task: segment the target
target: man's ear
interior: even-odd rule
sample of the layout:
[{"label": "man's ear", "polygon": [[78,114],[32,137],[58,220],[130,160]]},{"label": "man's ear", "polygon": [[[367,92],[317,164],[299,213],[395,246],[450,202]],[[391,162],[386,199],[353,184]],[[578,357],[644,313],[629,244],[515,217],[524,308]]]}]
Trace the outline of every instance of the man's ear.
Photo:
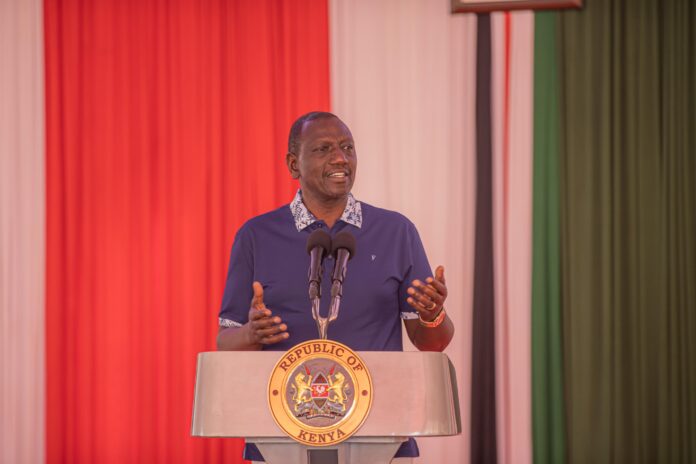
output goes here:
[{"label": "man's ear", "polygon": [[298,179],[300,175],[298,164],[297,155],[289,151],[286,155],[286,164],[291,175],[292,179]]}]

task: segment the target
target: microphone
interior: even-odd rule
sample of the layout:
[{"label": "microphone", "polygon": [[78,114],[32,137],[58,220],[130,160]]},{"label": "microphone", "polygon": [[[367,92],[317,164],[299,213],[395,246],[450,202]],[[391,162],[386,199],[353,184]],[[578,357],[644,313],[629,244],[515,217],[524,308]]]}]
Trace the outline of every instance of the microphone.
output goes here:
[{"label": "microphone", "polygon": [[332,298],[342,297],[342,286],[346,273],[348,260],[354,256],[356,248],[356,241],[354,236],[347,231],[341,231],[334,237],[333,242],[332,253],[336,260],[332,275],[332,283],[331,294]]},{"label": "microphone", "polygon": [[310,300],[321,297],[322,262],[324,258],[332,249],[332,240],[330,235],[325,231],[321,229],[317,229],[309,235],[307,242],[307,251],[310,256],[310,266],[308,274],[309,284],[309,294]]}]

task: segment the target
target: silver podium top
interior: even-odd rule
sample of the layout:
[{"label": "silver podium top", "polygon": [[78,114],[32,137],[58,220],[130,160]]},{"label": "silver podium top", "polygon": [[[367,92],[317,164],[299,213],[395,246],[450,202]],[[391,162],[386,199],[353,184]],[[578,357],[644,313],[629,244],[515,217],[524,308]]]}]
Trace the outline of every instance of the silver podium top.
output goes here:
[{"label": "silver podium top", "polygon": [[[447,436],[461,433],[461,423],[455,371],[446,354],[433,352],[358,352],[371,373],[374,393],[372,407],[366,420],[354,437],[388,437]],[[276,363],[282,356],[283,352],[199,352],[192,422],[192,435],[202,437],[227,437],[268,438],[285,436],[272,418],[267,399],[268,380]]]}]

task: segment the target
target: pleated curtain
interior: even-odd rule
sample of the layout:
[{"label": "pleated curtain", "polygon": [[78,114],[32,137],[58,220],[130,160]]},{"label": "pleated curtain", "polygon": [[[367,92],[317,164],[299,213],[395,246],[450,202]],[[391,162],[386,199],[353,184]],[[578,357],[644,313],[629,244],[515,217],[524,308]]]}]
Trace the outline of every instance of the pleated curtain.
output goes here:
[{"label": "pleated curtain", "polygon": [[[443,263],[450,292],[446,306],[456,326],[456,335],[447,352],[456,365],[463,418],[468,418],[470,374],[470,339],[471,297],[473,285],[474,194],[475,184],[475,148],[473,103],[475,95],[475,16],[448,17],[437,2],[336,2],[331,3],[332,25],[332,108],[345,119],[353,132],[359,157],[356,196],[370,203],[402,212],[415,223],[426,247],[432,267]],[[462,462],[468,459],[468,420],[462,420],[463,432],[459,437],[418,440],[423,462]]]},{"label": "pleated curtain", "polygon": [[296,187],[283,164],[288,128],[297,115],[315,109],[329,110],[328,26],[326,4],[307,1],[284,5],[276,2],[105,2],[46,1],[46,33],[47,185],[47,362],[46,451],[50,462],[157,462],[240,461],[242,440],[201,440],[189,436],[197,352],[215,350],[217,316],[234,232],[246,219],[290,201]]},{"label": "pleated curtain", "polygon": [[559,16],[561,88],[560,210],[563,331],[569,462],[687,463],[696,460],[696,341],[696,300],[695,296],[696,268],[695,226],[696,216],[696,34],[696,4],[686,0],[643,0],[632,2],[613,1],[592,2],[584,12]]},{"label": "pleated curtain", "polygon": [[0,463],[43,463],[45,456],[45,334],[44,276],[45,262],[45,210],[44,66],[42,1],[29,0],[21,2],[0,1]]}]

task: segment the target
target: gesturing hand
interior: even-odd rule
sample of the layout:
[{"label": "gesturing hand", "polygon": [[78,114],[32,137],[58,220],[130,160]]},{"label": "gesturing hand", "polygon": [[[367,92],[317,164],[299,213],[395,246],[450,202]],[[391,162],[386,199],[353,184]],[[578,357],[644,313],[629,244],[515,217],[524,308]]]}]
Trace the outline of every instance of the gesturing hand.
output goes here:
[{"label": "gesturing hand", "polygon": [[410,295],[407,299],[407,303],[417,310],[422,320],[427,321],[433,320],[438,314],[443,306],[447,296],[447,289],[445,281],[443,266],[438,266],[435,272],[435,278],[430,277],[426,278],[426,284],[417,279],[412,282],[412,286],[407,289],[407,293]]},{"label": "gesturing hand", "polygon": [[283,323],[279,316],[272,316],[272,312],[265,305],[263,299],[263,288],[261,284],[255,281],[252,285],[253,289],[253,296],[248,314],[249,322],[248,322],[251,339],[251,343],[256,344],[268,345],[277,343],[288,338],[287,325]]}]

